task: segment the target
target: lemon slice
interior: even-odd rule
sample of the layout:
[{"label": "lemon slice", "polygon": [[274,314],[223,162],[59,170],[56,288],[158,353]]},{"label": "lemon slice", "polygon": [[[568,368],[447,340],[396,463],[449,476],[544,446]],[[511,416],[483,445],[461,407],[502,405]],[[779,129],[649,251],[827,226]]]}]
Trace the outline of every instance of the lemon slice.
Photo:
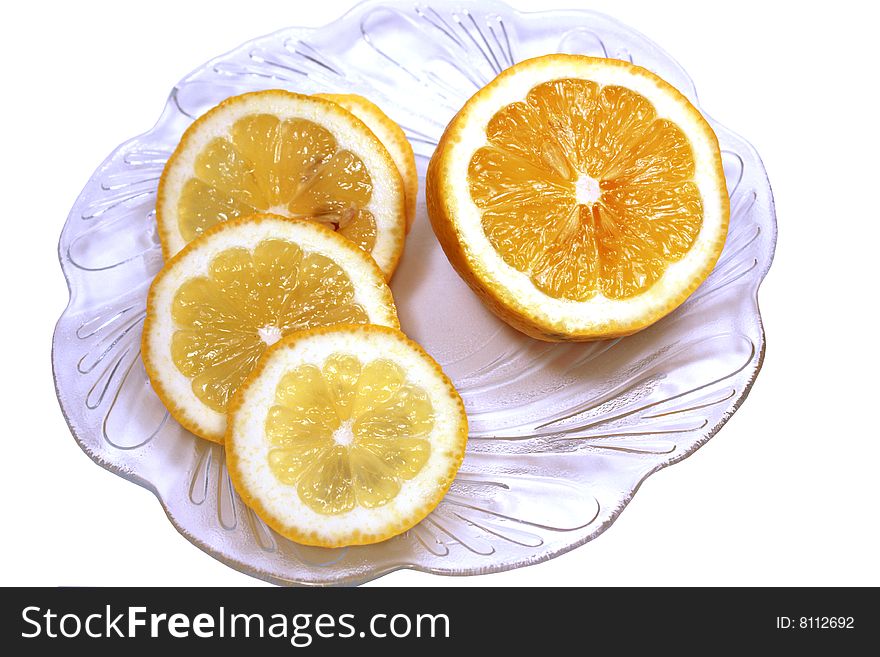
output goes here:
[{"label": "lemon slice", "polygon": [[329,547],[377,543],[413,527],[437,505],[450,486],[463,458],[467,437],[467,420],[461,398],[435,361],[399,331],[385,327],[352,325],[313,329],[286,337],[269,350],[235,395],[229,407],[229,422],[226,436],[227,462],[231,478],[242,499],[277,532],[299,543]]},{"label": "lemon slice", "polygon": [[143,362],[154,389],[174,418],[195,434],[221,443],[226,425],[226,407],[230,397],[254,367],[265,350],[286,334],[307,328],[342,323],[380,324],[397,327],[398,322],[392,296],[381,272],[370,257],[335,232],[315,223],[268,215],[254,215],[215,225],[165,264],[153,282],[148,297],[142,344]]},{"label": "lemon slice", "polygon": [[334,102],[280,90],[268,90],[231,97],[203,115],[188,128],[165,167],[158,187],[157,222],[164,255],[167,259],[216,223],[262,211],[319,222],[337,231],[372,255],[389,280],[403,249],[405,230],[405,195],[400,175],[386,148],[363,122]]},{"label": "lemon slice", "polygon": [[406,231],[409,232],[415,219],[418,190],[418,174],[413,150],[402,128],[382,111],[378,106],[360,95],[348,94],[320,93],[315,96],[337,103],[363,121],[385,146],[398,169],[403,181],[405,196],[406,220]]},{"label": "lemon slice", "polygon": [[569,55],[548,55],[523,62],[505,71],[469,100],[448,126],[429,165],[426,187],[429,215],[436,233],[454,268],[500,318],[529,335],[546,340],[586,340],[627,335],[653,323],[677,307],[707,277],[723,248],[728,226],[729,204],[717,139],[709,124],[682,94],[651,72],[626,62]]}]

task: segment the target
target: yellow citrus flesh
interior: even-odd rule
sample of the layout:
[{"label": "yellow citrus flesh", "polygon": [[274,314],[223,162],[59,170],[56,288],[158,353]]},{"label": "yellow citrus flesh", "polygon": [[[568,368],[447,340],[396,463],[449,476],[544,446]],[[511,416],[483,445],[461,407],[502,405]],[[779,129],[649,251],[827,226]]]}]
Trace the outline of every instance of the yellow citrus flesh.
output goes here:
[{"label": "yellow citrus flesh", "polygon": [[622,61],[566,55],[548,55],[516,64],[472,97],[448,126],[429,165],[426,186],[428,210],[434,230],[454,268],[500,318],[529,335],[546,340],[589,340],[627,335],[653,323],[678,306],[709,274],[723,247],[728,225],[729,205],[717,139],[707,122],[682,94],[649,71]]},{"label": "yellow citrus flesh", "polygon": [[267,346],[283,334],[311,327],[337,323],[367,323],[367,314],[363,307],[353,301],[353,285],[348,275],[335,261],[321,254],[306,252],[289,240],[269,238],[260,242],[252,249],[237,247],[228,248],[213,256],[206,274],[188,279],[178,288],[173,300],[172,315],[175,326],[171,347],[172,357],[177,368],[192,381],[193,391],[199,399],[219,412],[224,412],[230,396],[253,367]]},{"label": "yellow citrus flesh", "polygon": [[179,224],[182,236],[189,242],[219,221],[262,211],[273,211],[290,217],[309,218],[333,227],[369,253],[375,244],[376,228],[372,214],[362,208],[370,201],[373,183],[362,161],[349,151],[340,150],[333,135],[316,123],[302,119],[280,120],[268,113],[245,116],[233,124],[229,136],[213,139],[196,159],[195,176],[188,181],[178,202]]},{"label": "yellow citrus flesh", "polygon": [[314,545],[333,546],[371,543],[384,540],[413,526],[433,509],[448,489],[462,460],[467,436],[467,421],[460,397],[432,358],[398,331],[378,326],[339,326],[294,333],[271,348],[231,401],[226,439],[229,470],[241,496],[273,529],[294,540]]},{"label": "yellow citrus flesh", "polygon": [[648,289],[663,274],[669,263],[679,260],[691,247],[702,225],[702,201],[693,179],[695,168],[689,139],[677,125],[658,117],[653,106],[642,95],[620,86],[603,86],[589,80],[561,79],[540,84],[529,91],[525,100],[507,106],[494,114],[486,130],[488,144],[476,151],[470,163],[468,181],[472,198],[481,210],[484,232],[507,263],[528,275],[537,288],[554,297],[582,301],[600,293],[611,299],[631,297]]},{"label": "yellow citrus flesh", "polygon": [[315,326],[374,322],[398,325],[390,294],[374,262],[335,233],[314,224],[268,215],[256,215],[215,226],[168,263],[156,278],[148,303],[148,320],[144,337],[144,358],[155,387],[184,426],[209,439],[220,440],[225,427],[224,416],[230,397],[256,365],[266,348],[287,334]]},{"label": "yellow citrus flesh", "polygon": [[[157,217],[164,251],[167,258],[217,223],[261,211],[318,222],[342,234],[374,257],[389,277],[399,257],[405,225],[403,185],[389,153],[364,123],[333,102],[274,90],[231,97],[196,121],[187,131],[167,164],[160,183]],[[377,200],[376,185],[385,190]]]},{"label": "yellow citrus flesh", "polygon": [[433,407],[424,389],[407,382],[405,373],[400,366],[385,358],[363,363],[354,355],[342,353],[329,356],[321,369],[314,365],[302,365],[287,373],[278,384],[273,405],[266,421],[266,435],[273,448],[269,452],[270,467],[279,481],[295,486],[304,503],[319,514],[345,513],[358,505],[369,508],[382,506],[399,493],[402,480],[411,479],[420,471],[430,455],[430,443],[425,439],[434,425]]},{"label": "yellow citrus flesh", "polygon": [[315,96],[327,99],[340,105],[364,122],[385,146],[398,169],[403,180],[406,207],[407,233],[415,220],[418,189],[418,174],[413,150],[402,128],[382,111],[377,105],[357,94],[344,94],[322,93]]}]

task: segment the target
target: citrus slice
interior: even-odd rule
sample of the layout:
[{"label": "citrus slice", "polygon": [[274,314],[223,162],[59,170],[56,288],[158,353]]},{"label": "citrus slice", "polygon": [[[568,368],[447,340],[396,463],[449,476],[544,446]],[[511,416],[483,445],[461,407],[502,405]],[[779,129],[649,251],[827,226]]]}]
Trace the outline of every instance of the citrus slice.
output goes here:
[{"label": "citrus slice", "polygon": [[403,249],[406,222],[403,185],[400,175],[386,148],[363,122],[334,102],[280,90],[268,90],[231,97],[203,115],[188,128],[165,167],[158,187],[157,218],[160,239],[166,260],[217,222],[258,212],[266,212],[320,222],[343,235],[372,255],[389,280]]},{"label": "citrus slice", "polygon": [[381,271],[370,257],[335,232],[316,223],[269,215],[254,215],[225,222],[211,228],[167,262],[152,283],[148,296],[142,343],[143,362],[154,389],[174,418],[195,434],[222,443],[228,400],[270,345],[289,333],[312,327],[344,323],[367,323],[399,326],[393,300]]},{"label": "citrus slice", "polygon": [[467,437],[467,420],[461,398],[435,361],[399,331],[385,327],[348,325],[314,329],[286,337],[269,350],[232,399],[226,436],[227,465],[233,482],[242,499],[274,530],[299,543],[328,547],[376,543],[413,527],[439,503],[453,480],[463,458]]},{"label": "citrus slice", "polygon": [[717,138],[708,123],[682,94],[651,72],[626,62],[569,55],[550,55],[523,62],[505,71],[471,98],[448,126],[429,165],[426,186],[429,215],[438,238],[455,269],[499,317],[525,333],[546,340],[586,340],[627,335],[653,323],[682,303],[710,272],[722,250],[727,231],[729,204]]},{"label": "citrus slice", "polygon": [[320,93],[315,96],[337,103],[363,121],[385,146],[399,171],[404,185],[406,220],[406,231],[409,232],[415,219],[418,188],[418,174],[413,150],[402,128],[382,111],[378,106],[360,95],[348,94]]}]

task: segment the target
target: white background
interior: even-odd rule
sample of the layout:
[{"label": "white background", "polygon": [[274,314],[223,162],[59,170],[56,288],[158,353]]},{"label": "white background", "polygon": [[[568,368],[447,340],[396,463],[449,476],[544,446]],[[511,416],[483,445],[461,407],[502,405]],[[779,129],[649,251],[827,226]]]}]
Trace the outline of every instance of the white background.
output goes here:
[{"label": "white background", "polygon": [[[375,585],[839,585],[880,584],[877,474],[880,461],[877,312],[880,260],[877,20],[863,2],[803,3],[740,0],[735,3],[599,0],[587,3],[559,0],[559,6],[588,7],[610,14],[648,35],[677,58],[694,79],[707,113],[750,140],[763,156],[776,196],[780,232],[776,260],[759,294],[769,343],[765,364],[747,402],[715,439],[689,459],[650,478],[614,526],[594,542],[542,565],[489,576],[451,579],[404,571],[384,577]],[[150,493],[94,465],[72,440],[55,399],[49,358],[52,329],[68,298],[56,256],[57,238],[71,205],[95,167],[118,143],[149,128],[159,115],[170,87],[193,68],[249,39],[289,25],[324,25],[348,9],[350,1],[155,1],[145,2],[19,3],[1,19],[3,88],[0,98],[0,227],[2,281],[0,486],[2,490],[0,585],[251,585],[260,583],[215,561],[177,534]],[[548,8],[548,2],[517,0],[518,9]]]}]

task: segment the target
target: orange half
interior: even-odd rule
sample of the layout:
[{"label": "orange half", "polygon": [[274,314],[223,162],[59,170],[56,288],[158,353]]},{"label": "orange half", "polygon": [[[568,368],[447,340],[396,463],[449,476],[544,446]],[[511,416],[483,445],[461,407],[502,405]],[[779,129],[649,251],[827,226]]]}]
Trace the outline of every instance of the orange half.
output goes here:
[{"label": "orange half", "polygon": [[523,62],[504,72],[467,102],[446,130],[431,161],[426,184],[429,215],[438,238],[456,270],[502,319],[532,336],[549,340],[586,340],[626,335],[651,324],[678,306],[706,278],[720,254],[727,232],[729,205],[718,142],[709,124],[681,93],[649,71],[622,61],[566,55],[550,55]]}]

